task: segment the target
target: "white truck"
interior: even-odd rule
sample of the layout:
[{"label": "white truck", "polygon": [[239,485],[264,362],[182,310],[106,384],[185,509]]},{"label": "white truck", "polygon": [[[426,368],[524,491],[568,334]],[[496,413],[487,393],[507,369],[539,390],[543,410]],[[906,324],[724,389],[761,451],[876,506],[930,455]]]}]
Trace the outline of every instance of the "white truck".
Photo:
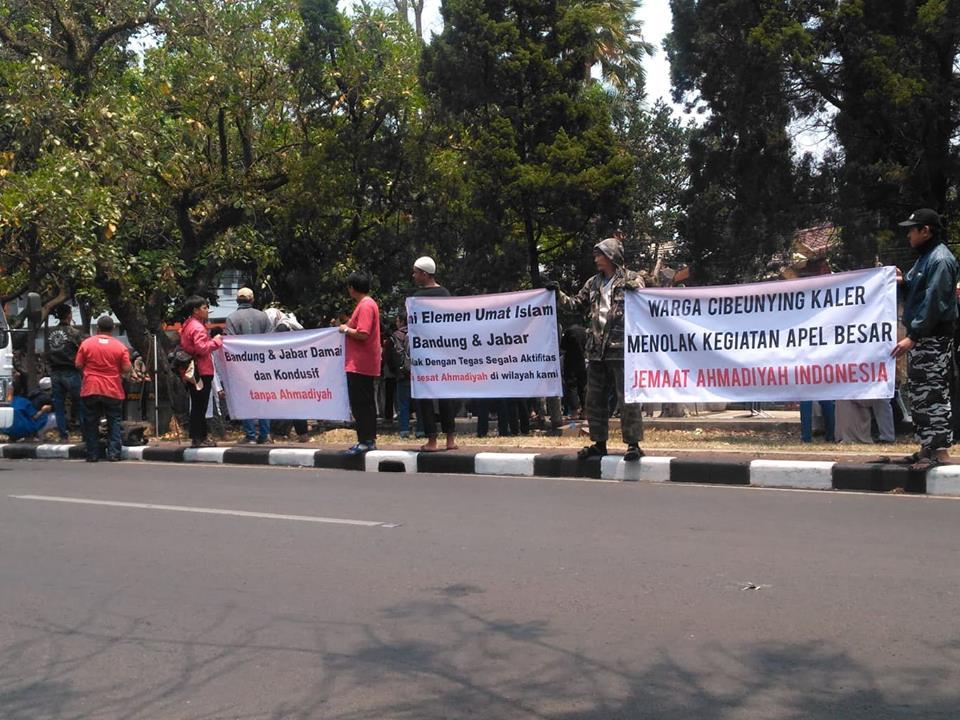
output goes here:
[{"label": "white truck", "polygon": [[12,338],[2,306],[0,306],[0,432],[2,432],[13,424],[14,414],[11,405],[13,398],[13,345]]},{"label": "white truck", "polygon": [[[14,365],[13,361],[14,353],[13,332],[28,332],[24,330],[10,330],[2,305],[0,308],[0,434],[7,431],[12,427],[14,420],[14,411],[12,405],[14,394]],[[24,295],[26,313],[30,324],[30,335],[31,341],[40,322],[41,314],[41,296],[34,292],[29,292]]]}]

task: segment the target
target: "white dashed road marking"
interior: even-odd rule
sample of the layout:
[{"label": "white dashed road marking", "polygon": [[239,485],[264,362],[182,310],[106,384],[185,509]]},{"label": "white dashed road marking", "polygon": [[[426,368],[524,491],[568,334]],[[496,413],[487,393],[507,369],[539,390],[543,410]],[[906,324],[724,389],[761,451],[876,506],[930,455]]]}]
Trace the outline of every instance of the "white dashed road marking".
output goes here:
[{"label": "white dashed road marking", "polygon": [[372,527],[397,528],[398,524],[364,520],[270,513],[224,509],[114,501],[53,496],[31,495],[9,495],[15,499],[67,503],[99,506],[180,512],[201,514],[233,516],[239,517],[265,519]]}]

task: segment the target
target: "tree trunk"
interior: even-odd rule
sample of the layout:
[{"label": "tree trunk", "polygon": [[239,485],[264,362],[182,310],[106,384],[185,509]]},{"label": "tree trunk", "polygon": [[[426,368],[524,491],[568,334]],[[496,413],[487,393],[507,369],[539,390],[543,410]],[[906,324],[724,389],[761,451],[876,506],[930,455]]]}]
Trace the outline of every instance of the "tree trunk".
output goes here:
[{"label": "tree trunk", "polygon": [[418,37],[423,41],[423,35],[422,18],[425,0],[411,0],[414,12],[415,24],[415,31]]},{"label": "tree trunk", "polygon": [[532,286],[536,288],[540,286],[539,253],[532,214],[530,210],[525,208],[523,211],[525,233],[527,245],[530,274]]},{"label": "tree trunk", "polygon": [[[163,401],[167,401],[175,414],[182,415],[185,408],[189,408],[189,394],[178,376],[170,369],[166,354],[172,349],[161,329],[159,313],[149,312],[152,318],[148,320],[147,313],[140,306],[125,296],[119,282],[98,276],[97,284],[104,291],[111,309],[125,329],[129,342],[145,359],[152,357],[152,337],[155,333],[158,338],[156,363],[161,397],[154,398],[158,405]],[[151,298],[151,305],[158,307],[157,298]],[[149,371],[153,372],[152,363]]]}]

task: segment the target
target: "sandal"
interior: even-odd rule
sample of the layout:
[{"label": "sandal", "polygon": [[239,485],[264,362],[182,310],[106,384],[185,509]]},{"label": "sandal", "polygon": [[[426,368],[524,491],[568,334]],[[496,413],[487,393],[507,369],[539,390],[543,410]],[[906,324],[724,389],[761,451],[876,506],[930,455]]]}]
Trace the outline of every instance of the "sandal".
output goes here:
[{"label": "sandal", "polygon": [[946,463],[934,457],[928,456],[924,456],[908,466],[910,471],[916,471],[925,472],[929,470],[942,465]]},{"label": "sandal", "polygon": [[636,462],[640,460],[640,458],[644,456],[644,452],[640,449],[638,445],[632,444],[628,446],[627,451],[622,458],[626,462]]},{"label": "sandal", "polygon": [[583,460],[593,457],[602,457],[607,454],[607,450],[605,444],[601,445],[599,443],[595,443],[584,447],[578,451],[577,456],[578,459]]},{"label": "sandal", "polygon": [[913,465],[928,457],[926,451],[919,451],[910,455],[895,459],[888,456],[880,456],[875,460],[868,461],[868,464],[884,464],[907,465]]}]

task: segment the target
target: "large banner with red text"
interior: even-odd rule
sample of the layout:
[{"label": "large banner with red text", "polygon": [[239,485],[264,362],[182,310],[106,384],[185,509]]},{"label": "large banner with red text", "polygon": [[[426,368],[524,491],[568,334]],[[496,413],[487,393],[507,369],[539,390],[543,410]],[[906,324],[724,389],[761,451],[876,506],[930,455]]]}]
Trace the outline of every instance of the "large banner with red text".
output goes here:
[{"label": "large banner with red text", "polygon": [[434,399],[553,397],[562,395],[555,293],[543,289],[519,292],[463,297],[411,297],[406,300],[411,361],[411,390],[413,398]]},{"label": "large banner with red text", "polygon": [[257,335],[225,336],[223,346],[217,353],[216,362],[219,376],[223,385],[230,417],[236,419],[318,419],[346,421],[350,419],[350,413],[344,364],[344,338],[336,328],[319,329]]},{"label": "large banner with red text", "polygon": [[626,293],[625,402],[698,402],[860,399],[876,399],[893,397],[895,364],[890,354],[897,341],[896,292],[895,267],[887,267],[800,279],[718,287],[651,289]]}]

